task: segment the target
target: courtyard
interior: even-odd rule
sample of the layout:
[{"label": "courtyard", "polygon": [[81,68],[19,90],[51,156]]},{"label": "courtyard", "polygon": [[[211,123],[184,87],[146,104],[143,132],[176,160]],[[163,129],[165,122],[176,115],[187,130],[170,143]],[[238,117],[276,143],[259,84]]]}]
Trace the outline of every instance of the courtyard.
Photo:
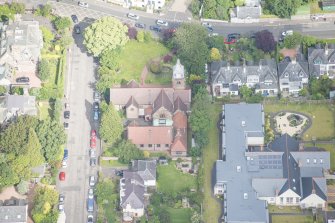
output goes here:
[{"label": "courtyard", "polygon": [[278,133],[285,134],[285,133],[291,136],[299,135],[300,134],[306,130],[306,127],[308,127],[309,119],[304,115],[296,113],[281,111],[283,112],[280,112],[276,115],[274,117],[275,124],[275,128]]}]

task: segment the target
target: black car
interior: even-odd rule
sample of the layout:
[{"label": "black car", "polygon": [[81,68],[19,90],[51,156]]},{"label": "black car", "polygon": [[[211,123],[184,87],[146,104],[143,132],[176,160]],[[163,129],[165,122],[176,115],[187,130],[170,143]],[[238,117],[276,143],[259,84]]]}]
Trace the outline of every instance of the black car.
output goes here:
[{"label": "black car", "polygon": [[94,102],[93,105],[93,110],[99,110],[99,103],[98,102]]},{"label": "black car", "polygon": [[135,23],[135,27],[145,29],[146,25],[142,23]]},{"label": "black car", "polygon": [[123,177],[123,171],[121,170],[115,170],[115,175],[118,176]]},{"label": "black car", "polygon": [[21,83],[25,83],[29,82],[29,77],[20,77],[16,79],[16,82]]},{"label": "black car", "polygon": [[69,119],[70,117],[70,111],[65,111],[64,113],[64,117],[65,119]]},{"label": "black car", "polygon": [[76,34],[80,34],[81,32],[80,25],[79,27],[78,25],[74,27],[74,29]]},{"label": "black car", "polygon": [[96,166],[96,158],[90,158],[90,166],[92,167]]},{"label": "black car", "polygon": [[71,15],[71,17],[74,23],[78,23],[78,17],[75,15]]},{"label": "black car", "polygon": [[231,33],[233,34],[228,34],[228,39],[239,39],[241,35],[237,33]]},{"label": "black car", "polygon": [[213,32],[213,28],[208,26],[209,27],[206,27],[209,32]]},{"label": "black car", "polygon": [[65,122],[64,123],[64,129],[68,129],[69,127],[69,123]]},{"label": "black car", "polygon": [[162,30],[160,26],[152,26],[148,27],[151,28],[149,29],[157,32],[161,32],[161,30]]}]

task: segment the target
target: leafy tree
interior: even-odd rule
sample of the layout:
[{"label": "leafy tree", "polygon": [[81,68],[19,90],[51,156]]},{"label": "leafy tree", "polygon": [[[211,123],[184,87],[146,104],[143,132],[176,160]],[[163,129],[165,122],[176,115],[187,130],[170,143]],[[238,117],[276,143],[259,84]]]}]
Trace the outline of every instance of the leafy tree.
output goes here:
[{"label": "leafy tree", "polygon": [[49,17],[51,14],[52,10],[52,6],[50,4],[46,4],[44,5],[40,5],[38,9],[35,12],[35,14],[41,16],[45,17]]},{"label": "leafy tree", "polygon": [[153,38],[151,32],[147,31],[145,31],[144,34],[144,40],[145,42],[149,42],[152,41]]},{"label": "leafy tree", "polygon": [[212,48],[210,52],[210,57],[211,61],[217,61],[221,60],[221,56],[222,57],[218,49],[216,48]]},{"label": "leafy tree", "polygon": [[335,82],[334,80],[328,79],[330,78],[326,75],[322,75],[319,79],[313,78],[311,78],[309,83],[310,89],[310,94],[311,94],[313,99],[317,99],[329,98],[329,92],[330,90],[333,86]]},{"label": "leafy tree", "polygon": [[190,118],[190,125],[194,133],[199,132],[207,132],[209,128],[208,121],[208,113],[207,111],[210,104],[209,98],[207,92],[205,88],[200,88],[195,96],[193,100],[192,111]]},{"label": "leafy tree", "polygon": [[62,145],[66,142],[66,135],[65,135],[63,127],[59,124],[59,122],[49,119],[41,121],[40,122],[36,128],[36,132],[42,147],[42,153],[44,157],[47,162],[55,160],[60,160],[61,158],[62,151],[61,146]]},{"label": "leafy tree", "polygon": [[107,50],[103,51],[100,55],[100,66],[103,66],[109,69],[114,70],[118,70],[119,68],[119,61],[120,49],[118,48],[114,50]]},{"label": "leafy tree", "polygon": [[161,208],[158,215],[160,222],[169,223],[171,222],[171,218],[169,213],[166,209],[162,208],[162,210]]},{"label": "leafy tree", "polygon": [[262,50],[267,53],[271,52],[275,50],[276,44],[273,34],[267,30],[263,30],[261,31],[256,33],[256,37],[255,41],[256,45],[257,48]]},{"label": "leafy tree", "polygon": [[115,70],[112,70],[104,66],[100,66],[98,70],[98,73],[99,79],[96,85],[97,90],[100,92],[104,92],[109,88],[115,83],[115,78],[116,74]]},{"label": "leafy tree", "polygon": [[73,39],[69,33],[70,32],[64,32],[62,36],[57,42],[61,47],[66,48],[73,42]]},{"label": "leafy tree", "polygon": [[208,60],[209,50],[206,44],[207,34],[206,29],[202,26],[198,24],[194,23],[183,23],[180,28],[176,31],[174,39],[175,44],[178,50],[177,53],[185,67],[189,73],[198,74],[204,74],[204,68],[205,64]]},{"label": "leafy tree", "polygon": [[6,87],[1,85],[0,88],[0,95],[5,95],[3,94],[7,93],[7,88]]},{"label": "leafy tree", "polygon": [[245,4],[245,0],[233,0],[234,6],[243,6]]},{"label": "leafy tree", "polygon": [[44,26],[40,26],[40,30],[42,31],[43,39],[44,43],[48,44],[52,42],[51,41],[54,39],[54,35],[51,31],[51,30]]},{"label": "leafy tree", "polygon": [[224,20],[228,20],[229,18],[229,10],[231,6],[230,3],[232,2],[225,0],[216,0],[217,4],[215,10],[217,19]]},{"label": "leafy tree", "polygon": [[129,27],[128,30],[127,34],[130,40],[131,39],[136,39],[138,31],[137,30],[135,27]]},{"label": "leafy tree", "polygon": [[139,31],[138,32],[136,38],[138,41],[139,42],[144,42],[144,40],[145,32],[141,30]]},{"label": "leafy tree", "polygon": [[38,70],[38,75],[41,80],[44,81],[48,80],[50,76],[50,69],[48,61],[46,59],[42,59],[39,63]]},{"label": "leafy tree", "polygon": [[265,9],[269,11],[271,13],[280,17],[281,18],[289,18],[296,13],[297,9],[301,4],[301,0],[265,0]]},{"label": "leafy tree", "polygon": [[1,19],[3,22],[6,18],[7,20],[9,19],[13,20],[14,18],[14,14],[12,10],[11,10],[9,5],[7,4],[3,4],[1,5],[0,6],[0,13]]},{"label": "leafy tree", "polygon": [[128,30],[127,26],[123,25],[121,21],[112,17],[104,17],[98,20],[97,20],[87,28],[85,29],[84,36],[84,43],[89,52],[95,56],[99,56],[103,50],[113,50],[118,47],[123,46],[127,43],[129,39],[127,35]]},{"label": "leafy tree", "polygon": [[12,2],[10,5],[10,9],[13,13],[18,14],[24,14],[25,12],[25,5],[24,3]]},{"label": "leafy tree", "polygon": [[191,218],[191,222],[194,223],[201,223],[201,217],[199,213],[195,211],[194,211]]},{"label": "leafy tree", "polygon": [[139,150],[136,146],[129,141],[127,140],[121,140],[113,149],[113,155],[114,153],[117,157],[118,155],[118,161],[119,161],[126,164],[135,159],[140,159],[144,157],[143,151]]},{"label": "leafy tree", "polygon": [[57,17],[56,18],[53,22],[55,26],[55,27],[58,31],[62,31],[71,27],[72,23],[70,19],[71,18],[65,17],[59,17],[61,16]]},{"label": "leafy tree", "polygon": [[210,48],[216,48],[220,50],[221,51],[226,51],[226,45],[224,43],[224,37],[222,36],[213,36],[211,37],[206,39],[206,43],[208,47],[208,48],[212,49]]},{"label": "leafy tree", "polygon": [[240,87],[239,92],[244,99],[249,98],[253,93],[252,89],[245,85],[244,85]]},{"label": "leafy tree", "polygon": [[293,35],[287,36],[285,37],[284,42],[284,46],[289,49],[296,48],[300,43],[301,45],[302,39],[302,35],[300,33],[294,32],[293,31]]},{"label": "leafy tree", "polygon": [[115,143],[118,139],[119,140],[122,134],[123,130],[123,126],[122,119],[112,103],[110,103],[106,111],[102,114],[101,123],[99,131],[101,138],[105,141],[111,144]]},{"label": "leafy tree", "polygon": [[10,163],[2,162],[4,163],[0,163],[0,190],[8,186],[13,185],[19,182],[19,179],[17,175],[14,171]]},{"label": "leafy tree", "polygon": [[191,5],[190,3],[190,8],[193,15],[193,16],[198,17],[199,15],[201,5],[199,0],[192,0]]},{"label": "leafy tree", "polygon": [[44,157],[42,156],[41,145],[37,136],[33,128],[30,128],[29,130],[27,143],[25,155],[30,158],[29,166],[31,167],[35,167],[40,165],[43,164],[44,160]]},{"label": "leafy tree", "polygon": [[23,194],[22,195],[27,193],[29,189],[29,182],[21,179],[21,180],[17,186],[16,187],[19,194]]},{"label": "leafy tree", "polygon": [[42,187],[40,186],[36,188],[35,192],[34,203],[33,201],[34,206],[32,210],[32,216],[35,223],[46,223],[57,222],[58,214],[58,212],[56,208],[55,208],[58,202],[58,196],[59,196],[57,191],[51,188],[47,187]]}]

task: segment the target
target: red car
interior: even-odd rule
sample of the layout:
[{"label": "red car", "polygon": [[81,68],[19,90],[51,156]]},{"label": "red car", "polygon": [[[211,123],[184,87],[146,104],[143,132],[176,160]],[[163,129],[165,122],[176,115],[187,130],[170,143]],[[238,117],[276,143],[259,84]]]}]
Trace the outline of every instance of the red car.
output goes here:
[{"label": "red car", "polygon": [[65,172],[60,172],[59,177],[60,182],[61,181],[65,181]]},{"label": "red car", "polygon": [[91,138],[90,143],[90,147],[93,149],[97,148],[96,147],[96,138]]},{"label": "red car", "polygon": [[225,45],[226,44],[232,44],[236,43],[236,39],[232,38],[234,39],[228,39],[228,41],[226,37],[224,40]]},{"label": "red car", "polygon": [[96,130],[92,129],[91,132],[91,137],[94,138],[96,137]]}]

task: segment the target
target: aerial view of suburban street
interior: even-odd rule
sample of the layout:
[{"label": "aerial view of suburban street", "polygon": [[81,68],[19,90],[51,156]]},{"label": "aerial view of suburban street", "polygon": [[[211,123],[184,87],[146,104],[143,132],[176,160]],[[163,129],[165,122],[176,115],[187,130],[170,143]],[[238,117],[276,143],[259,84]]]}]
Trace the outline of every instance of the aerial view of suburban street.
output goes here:
[{"label": "aerial view of suburban street", "polygon": [[0,0],[0,223],[335,223],[335,0]]}]

